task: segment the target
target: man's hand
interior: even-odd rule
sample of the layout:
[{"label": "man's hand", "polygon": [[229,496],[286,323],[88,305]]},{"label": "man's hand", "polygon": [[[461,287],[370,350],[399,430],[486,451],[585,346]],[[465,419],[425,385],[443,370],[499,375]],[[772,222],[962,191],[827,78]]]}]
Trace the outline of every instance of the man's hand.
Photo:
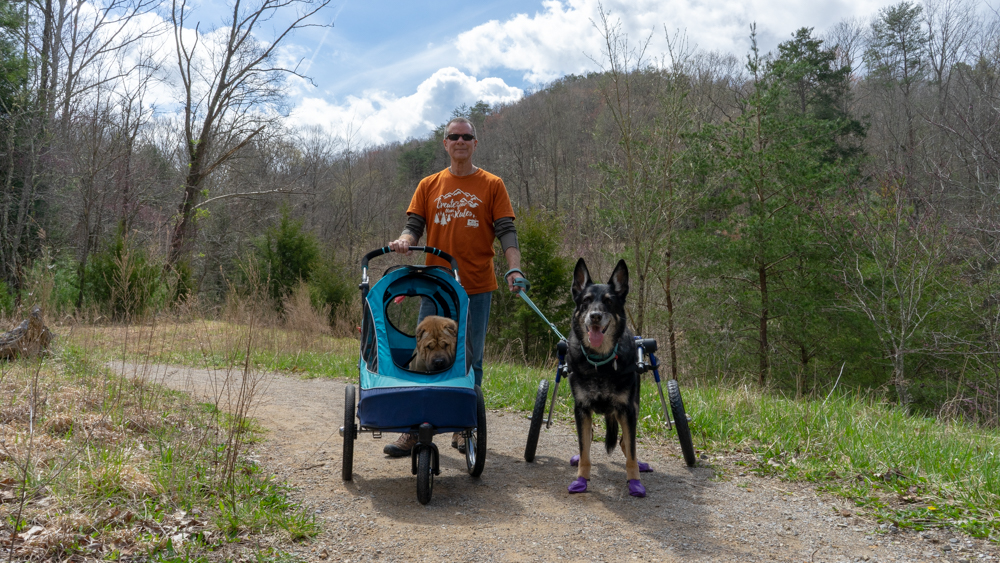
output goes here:
[{"label": "man's hand", "polygon": [[409,235],[405,234],[400,237],[400,238],[389,243],[389,247],[392,251],[406,255],[412,254],[409,248],[410,246],[415,244],[415,242]]},{"label": "man's hand", "polygon": [[530,284],[520,269],[521,259],[520,251],[517,247],[511,246],[504,250],[506,260],[510,269],[504,274],[504,278],[508,284],[509,290],[514,293],[521,291],[522,289],[526,291],[530,289]]},{"label": "man's hand", "polygon": [[515,268],[508,271],[505,276],[510,291],[516,293],[520,291],[528,291],[531,286],[530,282],[525,278],[520,270]]}]

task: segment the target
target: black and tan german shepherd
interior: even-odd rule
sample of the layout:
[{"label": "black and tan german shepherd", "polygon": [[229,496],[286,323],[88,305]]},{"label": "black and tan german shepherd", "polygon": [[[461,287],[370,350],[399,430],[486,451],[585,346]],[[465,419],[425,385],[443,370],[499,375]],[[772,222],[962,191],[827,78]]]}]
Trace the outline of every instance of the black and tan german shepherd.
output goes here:
[{"label": "black and tan german shepherd", "polygon": [[590,448],[593,436],[592,414],[604,414],[606,423],[606,450],[610,455],[619,439],[619,426],[622,431],[620,446],[626,458],[626,470],[630,495],[644,498],[646,491],[639,479],[640,466],[636,454],[636,432],[640,395],[640,377],[637,371],[637,351],[633,334],[627,327],[625,303],[629,290],[629,272],[623,259],[618,262],[607,284],[594,284],[582,257],[576,264],[573,278],[572,295],[576,305],[572,321],[572,331],[568,339],[568,355],[569,381],[575,402],[574,413],[579,444],[578,477],[568,488],[570,493],[586,492],[591,469]]}]

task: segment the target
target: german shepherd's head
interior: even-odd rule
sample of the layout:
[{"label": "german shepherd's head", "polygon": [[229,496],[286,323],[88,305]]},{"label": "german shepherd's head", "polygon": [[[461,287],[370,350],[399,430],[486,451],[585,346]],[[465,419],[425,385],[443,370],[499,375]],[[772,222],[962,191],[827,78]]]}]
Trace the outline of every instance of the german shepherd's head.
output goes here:
[{"label": "german shepherd's head", "polygon": [[605,355],[611,353],[626,327],[625,299],[629,291],[629,274],[624,259],[618,262],[607,284],[593,284],[583,257],[577,263],[574,271],[572,294],[576,306],[573,316],[573,331],[590,354]]}]

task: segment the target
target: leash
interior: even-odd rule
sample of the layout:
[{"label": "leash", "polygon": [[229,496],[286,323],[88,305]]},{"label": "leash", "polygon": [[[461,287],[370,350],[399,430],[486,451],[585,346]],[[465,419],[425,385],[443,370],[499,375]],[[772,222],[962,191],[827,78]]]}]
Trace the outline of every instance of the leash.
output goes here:
[{"label": "leash", "polygon": [[566,337],[562,335],[553,323],[549,321],[527,295],[525,290],[523,289],[517,292],[520,296],[529,306],[544,322],[548,324],[552,331],[558,336],[560,340],[566,340]]}]

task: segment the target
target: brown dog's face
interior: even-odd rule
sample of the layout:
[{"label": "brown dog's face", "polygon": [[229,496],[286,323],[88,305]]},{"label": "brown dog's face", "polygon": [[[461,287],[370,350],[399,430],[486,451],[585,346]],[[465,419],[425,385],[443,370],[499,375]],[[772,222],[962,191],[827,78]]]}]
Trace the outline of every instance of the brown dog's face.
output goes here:
[{"label": "brown dog's face", "polygon": [[457,324],[454,320],[438,316],[427,316],[418,324],[416,331],[416,356],[411,366],[411,370],[418,371],[438,371],[446,368],[454,362],[456,354],[457,332]]}]

